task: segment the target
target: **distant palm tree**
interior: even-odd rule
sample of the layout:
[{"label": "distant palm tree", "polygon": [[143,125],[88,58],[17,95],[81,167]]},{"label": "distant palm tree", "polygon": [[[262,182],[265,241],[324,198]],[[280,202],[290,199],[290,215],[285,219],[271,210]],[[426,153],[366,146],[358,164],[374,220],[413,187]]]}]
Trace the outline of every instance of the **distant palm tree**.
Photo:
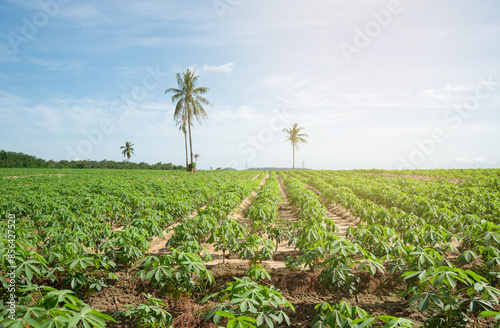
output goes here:
[{"label": "distant palm tree", "polygon": [[200,156],[200,154],[194,154],[195,162],[197,167],[197,161]]},{"label": "distant palm tree", "polygon": [[187,136],[187,131],[186,127],[187,123],[187,116],[185,115],[183,115],[179,118],[177,118],[176,125],[180,126],[179,127],[179,130],[183,132],[185,139],[185,143],[186,161],[186,170],[188,170],[188,155]]},{"label": "distant palm tree", "polygon": [[187,124],[189,136],[190,156],[191,164],[193,161],[192,139],[191,124],[194,117],[199,123],[202,118],[207,118],[207,113],[201,104],[211,105],[209,101],[201,95],[208,93],[209,89],[206,87],[196,87],[196,85],[198,78],[194,71],[187,70],[184,74],[176,73],[178,88],[170,88],[165,91],[165,93],[171,92],[175,93],[172,97],[172,102],[176,104],[174,115],[174,119],[182,118],[185,114],[187,118]]},{"label": "distant palm tree", "polygon": [[127,157],[128,169],[129,167],[129,161],[132,154],[135,155],[134,153],[134,149],[131,147],[135,145],[134,144],[130,142],[127,141],[125,144],[125,146],[121,146],[120,149],[123,149],[122,154],[125,156],[123,157]]},{"label": "distant palm tree", "polygon": [[292,145],[293,153],[293,170],[295,170],[295,149],[300,150],[299,144],[304,143],[302,144],[307,144],[307,139],[306,141],[305,137],[309,137],[308,135],[303,133],[298,133],[305,128],[301,127],[298,127],[298,123],[294,123],[291,129],[283,129],[283,132],[287,134],[287,138],[286,141],[290,141]]}]

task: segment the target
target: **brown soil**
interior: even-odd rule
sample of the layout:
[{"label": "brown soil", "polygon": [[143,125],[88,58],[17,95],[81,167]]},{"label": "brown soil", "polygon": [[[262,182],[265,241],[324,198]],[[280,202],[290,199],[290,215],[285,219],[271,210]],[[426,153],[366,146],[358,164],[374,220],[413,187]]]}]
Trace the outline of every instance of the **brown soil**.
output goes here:
[{"label": "brown soil", "polygon": [[298,221],[299,217],[298,216],[299,210],[292,204],[290,202],[287,195],[287,189],[282,178],[278,175],[278,179],[280,187],[280,193],[283,203],[279,205],[278,212],[279,212],[278,217],[286,220],[291,221],[294,223]]},{"label": "brown soil", "polygon": [[404,177],[423,181],[442,180],[446,180],[453,183],[461,183],[467,180],[463,179],[456,179],[440,177],[432,177],[421,175],[399,175],[395,174],[377,173],[364,173],[370,175],[374,175],[384,177],[399,178]]},{"label": "brown soil", "polygon": [[339,230],[338,234],[336,235],[345,238],[346,236],[346,232],[349,227],[355,227],[360,223],[361,219],[354,216],[346,209],[336,204],[327,202],[321,198],[321,194],[318,190],[311,186],[304,183],[304,186],[319,196],[322,202],[325,206],[327,210],[327,217],[334,221]]},{"label": "brown soil", "polygon": [[[155,235],[150,243],[151,247],[149,250],[149,254],[154,255],[160,256],[165,254],[169,252],[169,251],[165,246],[166,243],[174,233],[172,229],[181,223],[177,222],[170,226],[167,230],[163,231],[163,238],[156,237]],[[205,204],[204,206],[188,215],[189,218],[192,218],[196,216],[198,211],[206,208],[208,204]]]},{"label": "brown soil", "polygon": [[[251,206],[254,201],[256,196],[257,196],[257,191],[252,191],[251,195],[245,197],[239,207],[228,215],[229,216],[237,220],[242,223],[248,224],[249,226],[250,222],[245,216],[246,212],[250,206]],[[265,174],[267,175],[261,180],[257,189],[258,190],[260,189],[262,185],[264,185],[267,180],[270,176],[269,174]],[[251,179],[254,180],[260,176],[260,175],[257,176],[253,178]]]}]

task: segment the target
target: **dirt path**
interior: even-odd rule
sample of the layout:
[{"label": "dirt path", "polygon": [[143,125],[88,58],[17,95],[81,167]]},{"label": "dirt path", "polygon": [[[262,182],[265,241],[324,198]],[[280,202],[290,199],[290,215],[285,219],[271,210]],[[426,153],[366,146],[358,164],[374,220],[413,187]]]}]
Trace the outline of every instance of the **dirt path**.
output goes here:
[{"label": "dirt path", "polygon": [[356,227],[359,222],[359,219],[357,219],[353,216],[346,210],[339,206],[329,203],[331,204],[324,204],[327,210],[327,217],[334,221],[339,230],[336,235],[341,237],[346,238],[346,232],[349,227]]},{"label": "dirt path", "polygon": [[[252,191],[252,193],[248,196],[244,198],[239,206],[236,210],[231,212],[228,216],[233,218],[242,223],[250,224],[250,221],[246,218],[245,217],[246,212],[251,205],[254,201],[256,196],[257,196],[257,191]],[[262,187],[270,176],[268,172],[265,177],[261,180],[257,189],[258,190]],[[255,180],[259,175],[255,177],[251,180]]]},{"label": "dirt path", "polygon": [[333,203],[329,203],[325,201],[321,198],[321,192],[309,185],[303,183],[304,187],[312,191],[319,196],[321,201],[327,210],[327,217],[334,221],[339,230],[340,231],[335,234],[340,237],[346,238],[346,232],[349,227],[357,227],[357,225],[360,221],[360,219],[355,217],[347,210],[340,206]]},{"label": "dirt path", "polygon": [[[299,219],[298,215],[299,211],[294,205],[290,203],[287,194],[287,190],[281,177],[278,174],[277,178],[279,183],[280,194],[282,201],[282,203],[278,205],[278,218],[279,218],[296,223]],[[289,255],[297,253],[294,246],[288,246],[288,240],[279,243],[277,251],[274,256],[275,259],[285,259]],[[287,267],[283,261],[278,261],[267,261],[263,262],[270,265],[270,267],[274,269]]]},{"label": "dirt path", "polygon": [[[297,217],[298,210],[292,205],[290,203],[287,196],[285,187],[280,177],[278,175],[278,179],[280,187],[280,195],[282,199],[283,203],[278,205],[278,213],[277,217],[294,222],[298,221],[298,215]],[[286,267],[284,259],[288,254],[295,252],[295,248],[292,246],[288,246],[288,239],[287,241],[281,242],[278,246],[277,251],[274,255],[272,260],[263,261],[263,264],[268,265],[272,269],[277,269]],[[266,180],[270,177],[268,173],[265,178]],[[261,186],[265,183],[261,182]]]},{"label": "dirt path", "polygon": [[[227,217],[232,217],[244,225],[245,225],[246,223],[247,227],[251,224],[249,219],[245,218],[246,212],[251,205],[254,201],[258,191],[252,191],[252,193],[248,196],[243,199],[238,208],[229,213]],[[208,265],[212,265],[223,264],[223,259],[225,263],[245,263],[249,261],[238,259],[240,258],[232,259],[227,258],[224,260],[222,251],[217,251],[216,253],[214,246],[210,244],[203,243],[203,246],[207,248],[211,254],[213,261],[205,263]],[[265,177],[261,180],[257,189],[257,190],[261,188],[265,183],[270,176],[268,172]],[[260,174],[252,179],[253,180],[260,176]]]},{"label": "dirt path", "polygon": [[279,185],[280,189],[280,194],[283,201],[283,203],[279,205],[278,212],[279,210],[278,217],[294,222],[293,223],[297,222],[299,218],[298,216],[299,210],[293,205],[290,202],[287,195],[287,189],[284,183],[284,182],[280,176],[278,176]]},{"label": "dirt path", "polygon": [[253,180],[257,179],[261,174],[259,174],[254,177],[251,179]]},{"label": "dirt path", "polygon": [[[158,255],[159,253],[163,254],[167,252],[168,250],[165,246],[166,243],[174,233],[171,229],[176,227],[176,226],[180,224],[180,222],[176,222],[167,229],[168,230],[163,231],[163,238],[160,238],[156,236],[152,236],[154,237],[150,243],[151,247],[149,250],[149,254],[154,255]],[[192,218],[196,216],[199,210],[205,209],[206,208],[208,204],[206,204],[199,209],[192,212],[188,216],[188,218]]]}]

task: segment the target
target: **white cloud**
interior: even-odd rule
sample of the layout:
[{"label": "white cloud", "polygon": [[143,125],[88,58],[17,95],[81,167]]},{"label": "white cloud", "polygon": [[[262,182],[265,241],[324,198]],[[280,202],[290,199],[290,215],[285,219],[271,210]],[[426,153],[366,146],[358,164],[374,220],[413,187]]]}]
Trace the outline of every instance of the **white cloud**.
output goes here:
[{"label": "white cloud", "polygon": [[111,19],[107,15],[102,13],[101,9],[96,6],[87,3],[87,4],[77,2],[73,2],[70,6],[65,6],[61,14],[66,18],[73,21],[84,22],[86,23],[91,22],[94,24],[97,22],[106,24],[111,22]]},{"label": "white cloud", "polygon": [[231,74],[234,68],[235,64],[236,63],[230,62],[225,64],[217,66],[212,66],[206,65],[208,64],[203,65],[201,70],[204,72],[224,73]]},{"label": "white cloud", "polygon": [[486,159],[483,157],[477,157],[472,159],[470,158],[463,157],[459,157],[454,160],[454,164],[455,164],[461,167],[487,167],[496,165],[498,162],[494,160],[490,159]]},{"label": "white cloud", "polygon": [[82,67],[83,63],[79,61],[62,60],[60,61],[47,60],[42,58],[30,57],[28,57],[28,59],[32,64],[45,67],[47,70],[70,71],[78,70]]}]

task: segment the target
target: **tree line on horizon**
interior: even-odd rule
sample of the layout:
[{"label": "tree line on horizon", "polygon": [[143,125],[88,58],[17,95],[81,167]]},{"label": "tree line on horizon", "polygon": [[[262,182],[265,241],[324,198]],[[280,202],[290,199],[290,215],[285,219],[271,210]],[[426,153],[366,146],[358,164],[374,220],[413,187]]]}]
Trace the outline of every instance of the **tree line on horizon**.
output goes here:
[{"label": "tree line on horizon", "polygon": [[83,169],[90,168],[113,169],[125,169],[129,166],[130,169],[161,170],[185,170],[184,166],[180,165],[175,165],[171,163],[161,163],[151,164],[143,162],[139,163],[118,162],[104,159],[100,161],[90,160],[79,160],[73,161],[63,160],[59,161],[49,160],[48,161],[37,157],[19,152],[0,150],[0,168],[47,168],[62,169],[66,168]]}]

